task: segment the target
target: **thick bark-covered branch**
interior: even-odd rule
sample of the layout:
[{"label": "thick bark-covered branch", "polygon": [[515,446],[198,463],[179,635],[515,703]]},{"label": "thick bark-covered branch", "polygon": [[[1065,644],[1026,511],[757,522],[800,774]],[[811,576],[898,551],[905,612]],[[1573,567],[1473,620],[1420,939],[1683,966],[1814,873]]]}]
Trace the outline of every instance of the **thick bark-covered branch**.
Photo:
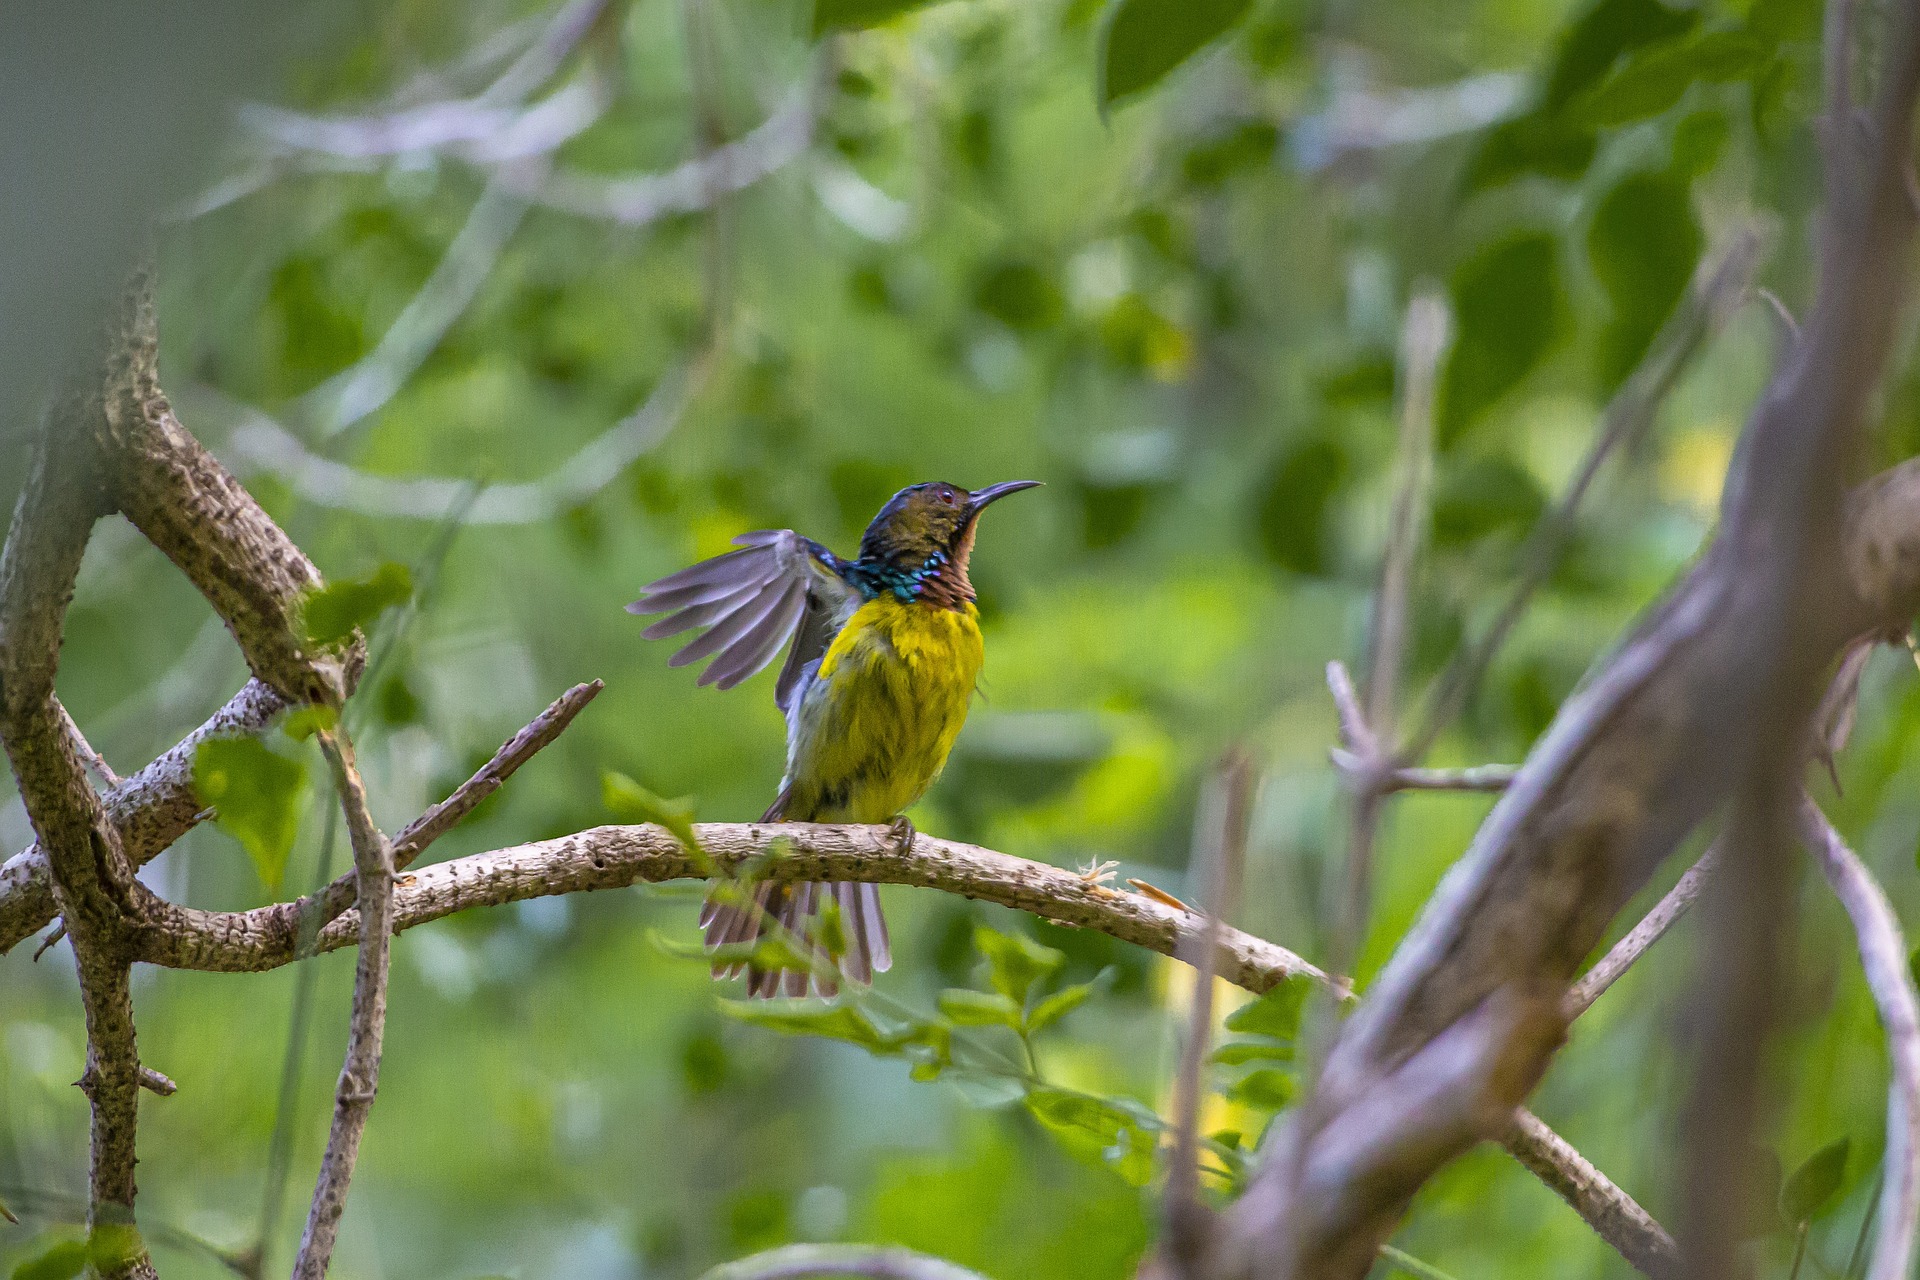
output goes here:
[{"label": "thick bark-covered branch", "polygon": [[[1840,519],[1838,479],[1890,344],[1913,220],[1904,185],[1917,64],[1911,4],[1898,7],[1873,152],[1859,188],[1839,190],[1829,204],[1820,298],[1785,370],[1757,407],[1730,477],[1723,532],[1692,572],[1560,714],[1340,1036],[1320,1086],[1282,1128],[1252,1186],[1232,1213],[1224,1277],[1358,1276],[1427,1176],[1470,1146],[1503,1131],[1505,1116],[1465,1124],[1479,1098],[1518,1104],[1544,1071],[1558,1038],[1521,1013],[1549,994],[1557,1002],[1611,918],[1686,834],[1737,785],[1756,737],[1809,712],[1819,671],[1854,633],[1895,625],[1914,611],[1920,510],[1902,500],[1912,485],[1912,464],[1855,496],[1849,521]],[[1394,1143],[1363,1150],[1349,1136],[1402,1122]],[[1408,1092],[1431,1090],[1424,1114],[1406,1110]],[[1844,560],[1852,581],[1835,581],[1829,567]]]},{"label": "thick bark-covered branch", "polygon": [[[1070,871],[921,833],[904,854],[887,827],[758,823],[695,825],[701,844],[716,862],[780,881],[862,881],[927,887],[1008,906],[1066,925],[1090,928],[1169,956],[1201,939],[1204,919],[1140,894],[1117,892]],[[644,825],[600,827],[554,839],[452,859],[401,877],[394,894],[393,926],[397,932],[473,907],[644,883],[704,877],[696,861],[664,828]],[[175,908],[181,918],[175,927],[149,930],[142,938],[142,959],[172,967],[234,972],[275,968],[295,959],[292,924],[277,907],[220,914]],[[1289,950],[1236,930],[1222,930],[1219,974],[1256,993],[1297,975],[1344,991],[1344,985]],[[356,944],[360,933],[359,914],[351,909],[321,932],[318,947],[324,951]]]},{"label": "thick bark-covered branch", "polygon": [[[192,786],[193,759],[200,744],[209,738],[257,732],[267,727],[288,704],[261,681],[251,679],[227,704],[175,746],[103,794],[102,801],[126,855],[136,868],[150,861],[193,827],[205,812]],[[47,858],[38,842],[0,865],[0,955],[51,922],[57,912]]]},{"label": "thick bark-covered branch", "polygon": [[91,527],[111,507],[97,484],[103,396],[94,369],[69,391],[43,427],[0,561],[0,736],[48,867],[55,898],[66,920],[79,976],[88,1038],[87,1063],[80,1082],[91,1105],[89,1228],[98,1244],[96,1268],[106,1278],[153,1276],[152,1265],[134,1227],[135,1135],[140,1077],[132,1009],[129,955],[123,927],[135,890],[131,872],[53,693],[62,628]]},{"label": "thick bark-covered branch", "polygon": [[107,456],[113,474],[114,502],[143,535],[175,563],[226,622],[256,677],[289,701],[337,704],[346,696],[347,682],[341,657],[306,653],[301,641],[300,614],[304,596],[322,582],[313,564],[236,480],[181,426],[157,380],[158,341],[150,277],[136,281],[126,342],[113,361],[104,405],[110,439]]}]

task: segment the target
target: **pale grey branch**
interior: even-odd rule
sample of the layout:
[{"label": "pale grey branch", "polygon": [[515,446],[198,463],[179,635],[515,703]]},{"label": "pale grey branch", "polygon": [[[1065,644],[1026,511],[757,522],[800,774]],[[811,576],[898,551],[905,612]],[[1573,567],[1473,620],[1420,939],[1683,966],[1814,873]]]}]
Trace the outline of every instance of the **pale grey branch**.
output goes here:
[{"label": "pale grey branch", "polygon": [[902,1248],[855,1245],[799,1244],[781,1247],[721,1265],[704,1273],[700,1280],[807,1280],[831,1277],[861,1277],[867,1280],[987,1280],[979,1274],[938,1258]]},{"label": "pale grey branch", "polygon": [[1920,1222],[1920,1001],[1909,966],[1907,948],[1898,919],[1879,884],[1810,799],[1803,798],[1798,814],[1801,839],[1812,853],[1854,925],[1864,973],[1886,1035],[1892,1070],[1888,1093],[1884,1162],[1885,1176],[1880,1199],[1878,1232],[1867,1280],[1904,1280],[1912,1271],[1917,1226]]}]

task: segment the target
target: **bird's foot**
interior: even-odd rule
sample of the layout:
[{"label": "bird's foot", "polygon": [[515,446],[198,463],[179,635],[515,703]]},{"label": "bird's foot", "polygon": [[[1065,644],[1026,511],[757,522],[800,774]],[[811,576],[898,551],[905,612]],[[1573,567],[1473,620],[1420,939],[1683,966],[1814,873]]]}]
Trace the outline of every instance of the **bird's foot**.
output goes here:
[{"label": "bird's foot", "polygon": [[904,857],[911,854],[914,840],[918,833],[911,819],[903,814],[895,818],[889,826],[889,833],[897,853]]}]

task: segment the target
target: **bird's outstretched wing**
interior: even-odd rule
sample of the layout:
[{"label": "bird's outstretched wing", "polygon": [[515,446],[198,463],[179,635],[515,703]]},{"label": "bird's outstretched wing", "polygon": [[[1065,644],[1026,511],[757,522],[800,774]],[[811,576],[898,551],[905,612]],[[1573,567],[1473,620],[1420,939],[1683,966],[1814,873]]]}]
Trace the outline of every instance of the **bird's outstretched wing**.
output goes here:
[{"label": "bird's outstretched wing", "polygon": [[689,567],[642,588],[641,598],[626,607],[631,614],[666,614],[643,631],[646,638],[662,638],[705,627],[706,631],[672,655],[669,665],[680,666],[713,657],[697,683],[729,689],[764,668],[791,637],[799,636],[777,686],[776,697],[784,712],[806,665],[823,654],[855,594],[834,568],[838,561],[823,547],[790,530],[744,533],[733,540],[738,549]]}]

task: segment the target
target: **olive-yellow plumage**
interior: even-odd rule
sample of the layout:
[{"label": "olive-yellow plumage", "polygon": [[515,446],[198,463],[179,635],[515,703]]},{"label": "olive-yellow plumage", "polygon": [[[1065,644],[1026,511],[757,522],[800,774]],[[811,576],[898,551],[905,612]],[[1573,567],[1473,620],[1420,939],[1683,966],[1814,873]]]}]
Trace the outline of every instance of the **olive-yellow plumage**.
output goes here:
[{"label": "olive-yellow plumage", "polygon": [[976,608],[968,601],[955,610],[919,601],[903,602],[889,593],[862,604],[834,638],[797,712],[784,817],[794,821],[880,823],[890,821],[916,803],[941,772],[962,726],[985,656]]},{"label": "olive-yellow plumage", "polygon": [[[674,665],[713,657],[700,681],[727,688],[759,671],[791,639],[775,697],[788,722],[787,768],[780,792],[763,817],[768,821],[895,823],[902,841],[912,837],[903,815],[940,775],[962,726],[983,665],[983,645],[968,567],[978,516],[994,500],[1034,484],[1017,480],[970,493],[947,483],[916,484],[895,495],[867,527],[857,557],[848,561],[788,530],[742,534],[736,550],[651,584],[631,611],[669,615],[646,630],[649,637],[707,628],[671,659]],[[890,964],[890,946],[876,888],[872,883],[800,884],[761,882],[747,904],[727,893],[710,898],[702,919],[711,948],[735,948],[775,932],[802,943],[818,936],[818,916],[832,903],[847,947],[836,953],[840,972],[862,982]],[[830,992],[835,984],[816,967],[764,969],[730,958],[716,958],[716,973],[747,972],[749,995]]]}]

